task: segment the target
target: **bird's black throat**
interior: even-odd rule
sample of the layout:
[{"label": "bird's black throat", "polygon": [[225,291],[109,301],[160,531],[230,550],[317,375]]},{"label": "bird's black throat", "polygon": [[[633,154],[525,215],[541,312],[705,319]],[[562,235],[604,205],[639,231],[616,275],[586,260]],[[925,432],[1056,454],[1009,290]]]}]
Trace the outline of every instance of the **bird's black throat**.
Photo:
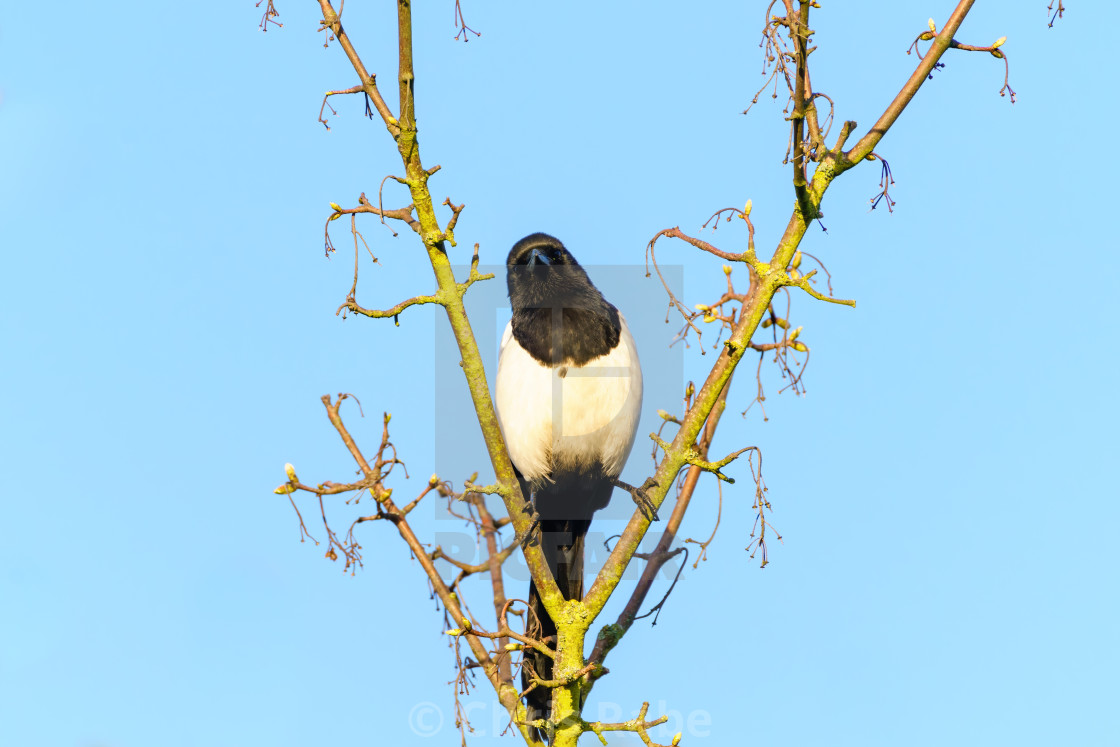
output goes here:
[{"label": "bird's black throat", "polygon": [[507,260],[507,280],[512,309],[512,330],[517,343],[536,360],[546,366],[581,366],[610,352],[619,344],[621,331],[620,317],[616,308],[606,301],[579,264],[558,239],[545,234],[533,234],[520,241],[513,247]]},{"label": "bird's black throat", "polygon": [[515,309],[512,320],[513,335],[517,341],[535,360],[549,367],[568,366],[581,366],[610,352],[619,344],[621,328],[617,308],[603,301],[603,307],[598,309],[568,308],[561,306]]}]

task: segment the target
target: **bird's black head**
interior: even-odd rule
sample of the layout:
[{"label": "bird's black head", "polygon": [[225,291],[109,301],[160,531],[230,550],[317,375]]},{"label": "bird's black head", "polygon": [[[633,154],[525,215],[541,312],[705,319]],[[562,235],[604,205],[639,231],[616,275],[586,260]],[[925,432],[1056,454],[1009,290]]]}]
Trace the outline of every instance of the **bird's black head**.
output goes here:
[{"label": "bird's black head", "polygon": [[512,269],[518,266],[533,268],[544,266],[578,265],[575,259],[559,240],[554,237],[544,233],[534,233],[518,241],[513,247],[507,258],[507,268]]},{"label": "bird's black head", "polygon": [[507,280],[512,312],[511,324],[515,340],[536,360],[546,365],[581,365],[612,350],[619,343],[621,326],[618,310],[607,301],[592,283],[586,272],[558,239],[543,233],[535,233],[515,243],[507,259]]},{"label": "bird's black head", "polygon": [[602,297],[578,262],[559,240],[547,234],[537,233],[525,237],[514,245],[507,259],[507,282],[512,308],[538,308],[556,306],[562,308],[577,308],[592,305],[597,306],[602,303]]}]

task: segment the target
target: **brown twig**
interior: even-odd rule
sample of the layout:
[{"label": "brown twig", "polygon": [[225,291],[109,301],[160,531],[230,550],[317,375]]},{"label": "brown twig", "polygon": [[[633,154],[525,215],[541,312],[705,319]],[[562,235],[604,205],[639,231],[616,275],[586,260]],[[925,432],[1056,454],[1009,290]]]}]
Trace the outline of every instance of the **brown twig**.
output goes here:
[{"label": "brown twig", "polygon": [[[358,85],[353,87],[345,89],[327,91],[324,96],[319,115],[318,121],[323,124],[326,130],[330,131],[330,127],[324,116],[324,109],[330,108],[332,115],[337,116],[337,111],[329,105],[328,100],[330,96],[337,95],[361,93],[365,93],[363,85]],[[369,102],[368,95],[366,95],[366,115],[372,118],[372,112],[369,107]]]},{"label": "brown twig", "polygon": [[882,164],[881,178],[879,186],[881,191],[875,196],[869,200],[871,206],[869,210],[873,210],[877,207],[881,200],[885,200],[889,212],[893,213],[893,208],[896,203],[889,194],[889,189],[894,183],[889,164],[886,159],[873,152],[867,158],[867,160],[879,160]]},{"label": "brown twig", "polygon": [[368,72],[354,48],[341,24],[339,14],[335,12],[330,0],[318,0],[324,17],[320,22],[322,28],[329,29],[338,40],[341,46],[357,73],[363,89],[370,99],[391,134],[395,137],[399,136],[400,128],[398,122],[393,116],[377,88],[375,77]]},{"label": "brown twig", "polygon": [[1013,105],[1016,100],[1016,94],[1009,84],[1009,61],[1006,52],[1000,49],[1007,37],[1002,37],[991,45],[987,46],[979,46],[959,43],[954,39],[951,43],[952,48],[965,51],[988,52],[993,56],[1004,61],[1005,65],[1005,76],[1003,85],[999,91],[1001,98],[1009,94],[1009,100]]},{"label": "brown twig", "polygon": [[762,553],[761,567],[765,567],[769,562],[766,541],[766,528],[770,527],[778,540],[782,543],[782,537],[766,518],[765,513],[768,510],[772,511],[772,507],[766,498],[767,487],[761,473],[762,457],[761,451],[756,450],[759,460],[758,471],[756,476],[753,460],[754,453],[748,460],[756,485],[755,502],[752,508],[756,511],[755,523],[750,536],[751,541],[745,549],[751,553],[749,557],[754,558],[760,549]]},{"label": "brown twig", "polygon": [[1053,13],[1048,24],[1048,27],[1053,27],[1055,20],[1060,19],[1064,16],[1065,9],[1061,0],[1056,0],[1057,4],[1057,10],[1054,11],[1055,2],[1053,0],[1047,8],[1048,13],[1053,11]]},{"label": "brown twig", "polygon": [[707,549],[714,540],[720,525],[722,514],[722,482],[717,481],[717,517],[711,533],[707,540],[702,541],[696,540],[690,537],[685,539],[685,543],[697,544],[699,547],[699,551],[693,565],[694,570],[698,568],[700,561],[707,561]]},{"label": "brown twig", "polygon": [[[496,618],[499,631],[509,629],[507,613],[512,602],[506,598],[502,570],[502,565],[505,559],[498,550],[498,525],[485,503],[485,497],[478,495],[477,506],[482,523],[481,530],[487,546],[487,562],[490,575],[493,605],[496,611]],[[502,681],[512,685],[512,670],[510,657],[506,656],[501,659],[499,675]],[[502,635],[497,640],[499,648],[505,650],[509,643],[509,636]]]},{"label": "brown twig", "polygon": [[[267,0],[267,4],[264,13],[260,22],[259,27],[263,32],[267,32],[269,23],[275,25],[279,28],[283,28],[283,24],[272,19],[279,17],[279,13],[274,6],[274,0]],[[264,0],[258,0],[254,7],[259,8]]]},{"label": "brown twig", "polygon": [[454,13],[455,11],[455,25],[458,30],[454,40],[459,40],[461,36],[463,42],[469,42],[469,38],[468,33],[473,33],[476,37],[480,37],[480,33],[470,28],[466,23],[462,12],[460,0],[455,0]]},{"label": "brown twig", "polygon": [[853,165],[867,157],[909,104],[951,43],[954,36],[976,0],[960,0],[942,29],[934,38],[933,43],[909,78],[869,131],[848,151],[844,154],[846,163]]}]

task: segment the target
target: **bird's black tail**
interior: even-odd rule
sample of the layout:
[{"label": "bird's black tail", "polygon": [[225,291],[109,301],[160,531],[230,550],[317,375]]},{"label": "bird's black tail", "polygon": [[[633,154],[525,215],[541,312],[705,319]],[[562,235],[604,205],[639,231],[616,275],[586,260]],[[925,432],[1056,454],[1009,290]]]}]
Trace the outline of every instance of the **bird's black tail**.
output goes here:
[{"label": "bird's black tail", "polygon": [[[581,599],[583,595],[584,540],[590,525],[590,519],[542,519],[540,525],[543,553],[560,590],[565,599]],[[545,641],[547,645],[555,646],[557,630],[554,622],[547,612],[534,584],[531,580],[528,595],[528,618],[526,622],[527,635]],[[524,649],[522,687],[529,688],[533,676],[542,680],[552,680],[553,664],[551,659],[531,649]],[[529,721],[549,718],[551,709],[551,690],[537,686],[526,695],[527,716]],[[537,737],[544,741],[544,735],[539,733]]]}]

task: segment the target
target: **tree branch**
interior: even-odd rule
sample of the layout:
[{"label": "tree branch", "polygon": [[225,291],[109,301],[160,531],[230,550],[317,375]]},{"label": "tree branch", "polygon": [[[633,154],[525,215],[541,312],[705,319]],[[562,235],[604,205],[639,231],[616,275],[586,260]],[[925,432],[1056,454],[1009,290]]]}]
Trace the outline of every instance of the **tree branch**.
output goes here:
[{"label": "tree branch", "polygon": [[[632,625],[659,571],[668,558],[670,549],[679,529],[699,481],[702,470],[694,466],[689,469],[663,534],[646,565],[634,591],[613,626],[607,626],[600,630],[590,660],[602,664],[610,650],[619,642]],[[701,456],[706,456],[725,408],[730,385],[730,381],[721,392],[718,400],[706,423],[704,433],[698,444],[698,451]]]},{"label": "tree branch", "polygon": [[338,14],[334,10],[330,0],[318,0],[323,14],[322,26],[330,29],[339,42],[359,77],[363,91],[369,96],[375,108],[381,116],[387,128],[394,138],[398,137],[400,129],[399,125],[384,101],[376,85],[375,76],[368,73],[341,24]]},{"label": "tree branch", "polygon": [[976,0],[960,0],[944,26],[934,39],[932,44],[920,63],[887,108],[868,132],[844,156],[848,168],[867,157],[875,148],[908,105],[942,56],[950,47],[955,35]]}]

